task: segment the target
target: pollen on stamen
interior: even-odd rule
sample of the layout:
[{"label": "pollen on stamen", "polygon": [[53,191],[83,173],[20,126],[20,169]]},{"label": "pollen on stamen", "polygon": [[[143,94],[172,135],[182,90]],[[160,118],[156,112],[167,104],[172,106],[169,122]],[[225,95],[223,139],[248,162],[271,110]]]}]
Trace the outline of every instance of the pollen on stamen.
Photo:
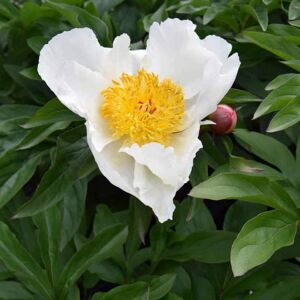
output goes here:
[{"label": "pollen on stamen", "polygon": [[172,82],[170,79],[159,81],[158,76],[142,69],[135,75],[131,75],[123,73],[119,81],[113,81],[111,86],[101,92],[103,98],[103,102],[100,108],[100,113],[107,122],[109,127],[116,138],[123,138],[126,144],[135,144],[142,145],[151,142],[157,142],[166,145],[169,143],[171,134],[178,131],[182,123],[185,109],[184,106],[184,95],[181,87]]}]

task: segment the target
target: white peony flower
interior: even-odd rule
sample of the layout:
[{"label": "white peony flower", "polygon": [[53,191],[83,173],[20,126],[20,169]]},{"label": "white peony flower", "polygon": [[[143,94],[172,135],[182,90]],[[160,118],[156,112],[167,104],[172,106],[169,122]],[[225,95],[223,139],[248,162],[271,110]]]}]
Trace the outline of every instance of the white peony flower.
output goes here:
[{"label": "white peony flower", "polygon": [[189,20],[168,19],[160,24],[155,23],[151,26],[146,50],[129,51],[130,39],[125,33],[115,38],[112,48],[105,48],[99,44],[93,31],[87,28],[78,28],[57,35],[41,50],[38,68],[39,74],[62,103],[75,113],[86,119],[87,135],[88,144],[102,173],[113,184],[136,197],[146,205],[152,208],[161,223],[171,218],[175,207],[173,201],[176,191],[188,180],[196,152],[202,147],[198,137],[201,121],[215,110],[218,104],[234,82],[240,63],[237,53],[228,57],[232,46],[222,38],[215,36],[208,36],[201,41],[194,30],[196,26]]}]

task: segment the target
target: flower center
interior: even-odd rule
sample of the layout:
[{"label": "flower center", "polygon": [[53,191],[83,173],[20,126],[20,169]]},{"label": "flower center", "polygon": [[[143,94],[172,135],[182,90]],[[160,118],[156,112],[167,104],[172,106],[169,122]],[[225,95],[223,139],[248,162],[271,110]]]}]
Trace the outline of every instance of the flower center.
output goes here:
[{"label": "flower center", "polygon": [[100,109],[100,113],[108,123],[111,130],[116,138],[124,138],[126,144],[132,144],[136,143],[140,146],[150,142],[157,142],[166,145],[169,143],[171,134],[177,132],[183,120],[184,112],[184,95],[181,87],[168,79],[159,82],[158,76],[141,69],[136,75],[122,74],[119,82],[113,81],[112,85],[101,92],[103,98],[103,103]]}]

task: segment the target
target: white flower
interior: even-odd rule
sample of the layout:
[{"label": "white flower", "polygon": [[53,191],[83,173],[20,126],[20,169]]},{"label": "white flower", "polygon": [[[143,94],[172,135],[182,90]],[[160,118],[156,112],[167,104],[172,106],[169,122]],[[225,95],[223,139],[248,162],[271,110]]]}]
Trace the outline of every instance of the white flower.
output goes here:
[{"label": "white flower", "polygon": [[196,152],[202,147],[198,137],[201,120],[216,110],[217,105],[232,85],[240,64],[239,58],[236,53],[228,57],[232,46],[221,38],[216,36],[208,36],[201,41],[194,30],[196,26],[192,22],[175,19],[168,19],[160,24],[155,23],[151,26],[146,50],[129,51],[130,39],[125,33],[114,40],[113,48],[106,48],[101,46],[92,30],[85,28],[74,29],[56,36],[41,50],[38,68],[39,74],[62,103],[74,112],[86,119],[87,135],[88,144],[102,173],[113,184],[136,197],[146,205],[152,208],[161,223],[171,218],[175,207],[173,201],[176,191],[188,180]]}]

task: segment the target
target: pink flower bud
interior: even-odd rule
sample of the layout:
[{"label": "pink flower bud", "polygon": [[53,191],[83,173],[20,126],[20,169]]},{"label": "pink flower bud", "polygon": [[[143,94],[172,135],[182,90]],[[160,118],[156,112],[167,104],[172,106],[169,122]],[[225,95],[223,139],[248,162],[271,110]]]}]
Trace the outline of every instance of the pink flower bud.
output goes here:
[{"label": "pink flower bud", "polygon": [[234,109],[227,105],[221,104],[217,106],[217,110],[209,116],[209,119],[215,123],[211,128],[214,133],[219,134],[227,134],[232,132],[236,125],[237,121],[237,115]]}]

